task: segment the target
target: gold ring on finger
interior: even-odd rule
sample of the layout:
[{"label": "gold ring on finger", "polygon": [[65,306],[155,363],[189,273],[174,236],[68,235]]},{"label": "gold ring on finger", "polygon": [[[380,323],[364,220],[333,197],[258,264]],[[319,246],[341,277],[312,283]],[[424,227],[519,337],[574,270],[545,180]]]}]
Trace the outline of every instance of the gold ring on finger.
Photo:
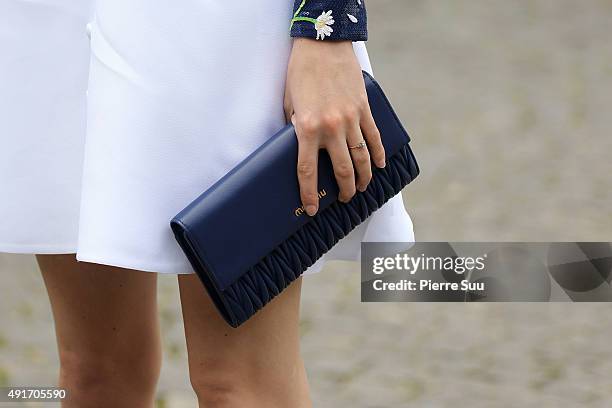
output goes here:
[{"label": "gold ring on finger", "polygon": [[365,140],[362,139],[359,143],[353,146],[350,146],[347,148],[352,149],[358,149],[365,148],[367,146]]}]

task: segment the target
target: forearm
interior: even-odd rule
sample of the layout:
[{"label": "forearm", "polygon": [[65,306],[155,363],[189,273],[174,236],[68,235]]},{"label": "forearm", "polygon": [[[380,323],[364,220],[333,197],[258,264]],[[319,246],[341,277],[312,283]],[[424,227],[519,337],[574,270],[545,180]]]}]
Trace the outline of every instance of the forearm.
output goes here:
[{"label": "forearm", "polygon": [[293,19],[291,23],[290,36],[295,37],[303,37],[319,39],[361,41],[367,40],[367,15],[365,5],[365,0],[295,0]]}]

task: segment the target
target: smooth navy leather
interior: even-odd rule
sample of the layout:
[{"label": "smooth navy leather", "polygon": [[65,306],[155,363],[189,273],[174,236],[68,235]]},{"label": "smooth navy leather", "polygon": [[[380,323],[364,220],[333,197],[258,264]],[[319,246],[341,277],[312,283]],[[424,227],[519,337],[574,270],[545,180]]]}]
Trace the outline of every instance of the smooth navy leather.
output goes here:
[{"label": "smooth navy leather", "polygon": [[[223,292],[255,264],[312,219],[306,214],[296,215],[295,211],[301,204],[297,174],[297,164],[298,143],[293,126],[289,124],[273,136],[238,165],[176,215],[171,221],[171,226],[181,246],[218,307],[228,307],[223,304]],[[364,72],[364,79],[372,113],[381,135],[387,158],[393,155],[409,143],[410,138],[398,119],[382,90],[370,75]],[[320,199],[319,213],[337,200],[338,190],[331,162],[325,150],[320,150],[318,170],[319,190],[324,189],[327,194]],[[226,312],[222,312],[227,321]]]}]

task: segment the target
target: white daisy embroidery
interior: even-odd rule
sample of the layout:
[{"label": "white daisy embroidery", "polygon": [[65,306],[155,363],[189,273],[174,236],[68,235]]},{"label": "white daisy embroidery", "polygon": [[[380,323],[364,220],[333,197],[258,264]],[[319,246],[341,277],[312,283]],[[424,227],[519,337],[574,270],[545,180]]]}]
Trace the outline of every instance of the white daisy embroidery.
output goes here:
[{"label": "white daisy embroidery", "polygon": [[320,39],[323,40],[326,36],[330,37],[333,30],[331,26],[335,23],[332,14],[332,10],[324,11],[316,20],[315,27],[317,34],[316,40]]},{"label": "white daisy embroidery", "polygon": [[354,23],[358,23],[358,19],[353,15],[347,13],[347,15],[350,21]]}]

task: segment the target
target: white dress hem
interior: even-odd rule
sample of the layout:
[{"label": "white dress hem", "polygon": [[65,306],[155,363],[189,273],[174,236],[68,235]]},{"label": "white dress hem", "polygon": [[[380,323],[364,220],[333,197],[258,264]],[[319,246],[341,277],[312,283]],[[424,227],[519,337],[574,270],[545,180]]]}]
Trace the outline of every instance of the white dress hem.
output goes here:
[{"label": "white dress hem", "polygon": [[31,254],[69,254],[76,253],[76,244],[25,244],[21,245],[17,244],[0,244],[0,253],[19,254]]},{"label": "white dress hem", "polygon": [[94,255],[81,252],[77,252],[76,259],[80,262],[86,262],[140,271],[146,272],[166,274],[194,274],[193,270],[185,271],[183,263],[177,264],[170,264],[139,262],[135,262],[133,259],[128,262],[124,260],[118,259],[111,256],[105,256],[98,253]]}]

